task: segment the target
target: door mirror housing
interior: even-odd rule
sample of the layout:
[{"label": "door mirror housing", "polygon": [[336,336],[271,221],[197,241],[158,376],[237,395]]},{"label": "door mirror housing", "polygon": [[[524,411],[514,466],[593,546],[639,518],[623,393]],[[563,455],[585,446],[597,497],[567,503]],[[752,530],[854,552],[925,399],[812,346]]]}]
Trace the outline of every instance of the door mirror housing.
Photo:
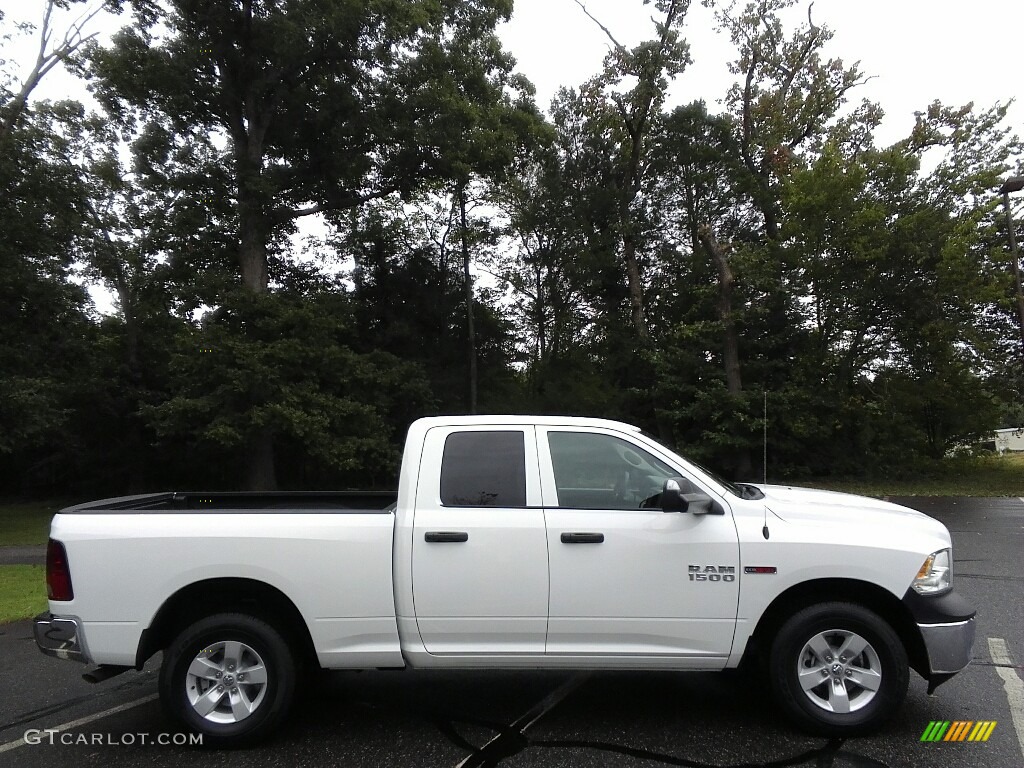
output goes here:
[{"label": "door mirror housing", "polygon": [[687,512],[689,508],[689,502],[683,493],[681,481],[676,478],[668,478],[665,481],[661,495],[661,506],[664,512]]},{"label": "door mirror housing", "polygon": [[661,505],[664,512],[690,512],[696,515],[702,515],[707,514],[720,515],[724,514],[724,509],[708,495],[698,491],[687,493],[683,492],[684,484],[690,486],[689,482],[681,478],[668,478],[665,482],[661,497]]}]

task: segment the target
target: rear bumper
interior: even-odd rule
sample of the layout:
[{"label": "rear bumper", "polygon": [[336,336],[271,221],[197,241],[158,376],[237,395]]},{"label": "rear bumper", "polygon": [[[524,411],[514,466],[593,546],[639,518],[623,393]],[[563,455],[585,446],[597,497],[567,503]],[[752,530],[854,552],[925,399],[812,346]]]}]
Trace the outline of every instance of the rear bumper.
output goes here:
[{"label": "rear bumper", "polygon": [[77,617],[56,617],[47,612],[36,616],[33,621],[35,642],[42,653],[53,657],[85,663],[89,662],[84,640]]}]

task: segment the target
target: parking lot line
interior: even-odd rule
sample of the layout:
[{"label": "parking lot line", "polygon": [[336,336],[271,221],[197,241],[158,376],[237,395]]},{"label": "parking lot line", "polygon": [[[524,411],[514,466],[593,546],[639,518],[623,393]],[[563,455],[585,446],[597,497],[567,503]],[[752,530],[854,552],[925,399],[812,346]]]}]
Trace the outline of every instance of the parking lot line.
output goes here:
[{"label": "parking lot line", "polygon": [[[109,716],[147,703],[157,698],[158,694],[151,695],[81,718],[49,728],[29,729],[30,730],[37,730],[41,733],[46,732],[61,732],[84,725]],[[28,744],[23,734],[22,738],[0,745],[0,754]]]},{"label": "parking lot line", "polygon": [[1012,668],[1013,664],[1005,639],[994,637],[987,638],[990,653],[997,673],[1002,679],[1004,683],[1004,689],[1008,698],[1013,725],[1016,731],[1022,754],[1024,756],[1024,683]]}]

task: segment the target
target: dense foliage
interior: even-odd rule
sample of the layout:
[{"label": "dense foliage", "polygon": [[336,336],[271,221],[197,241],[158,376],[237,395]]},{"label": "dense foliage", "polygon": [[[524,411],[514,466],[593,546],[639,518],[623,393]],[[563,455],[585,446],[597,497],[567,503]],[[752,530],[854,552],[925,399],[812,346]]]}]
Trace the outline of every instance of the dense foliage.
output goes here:
[{"label": "dense foliage", "polygon": [[[692,457],[732,476],[761,477],[766,431],[770,479],[911,471],[977,441],[998,426],[1024,426],[1024,353],[998,185],[1023,167],[1020,141],[1005,126],[1006,108],[923,104],[912,134],[889,147],[876,144],[880,107],[854,99],[865,75],[827,54],[831,32],[810,16],[795,26],[784,23],[798,0],[714,3],[719,28],[733,42],[735,86],[700,103],[672,105],[671,82],[688,75],[687,0],[653,0],[651,39],[628,49],[606,28],[610,52],[591,80],[560,90],[545,117],[494,30],[512,12],[511,0],[128,0],[108,7],[131,13],[131,23],[105,47],[76,30],[32,82],[15,82],[10,61],[0,75],[0,493],[92,494],[186,487],[253,488],[393,487],[405,427],[417,416],[445,413],[558,413],[616,418],[639,424]],[[86,79],[104,111],[30,98],[50,61],[64,61]],[[89,284],[115,298],[115,312],[101,315],[90,304]]]}]

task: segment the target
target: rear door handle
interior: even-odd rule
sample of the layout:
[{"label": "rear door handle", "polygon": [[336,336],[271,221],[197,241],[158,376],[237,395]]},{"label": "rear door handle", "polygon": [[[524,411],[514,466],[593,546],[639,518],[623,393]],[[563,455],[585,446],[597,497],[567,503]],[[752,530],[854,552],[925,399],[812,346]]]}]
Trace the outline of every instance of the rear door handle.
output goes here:
[{"label": "rear door handle", "polygon": [[456,543],[468,541],[469,536],[467,532],[455,531],[433,531],[426,532],[424,537],[426,542],[441,543]]},{"label": "rear door handle", "polygon": [[560,538],[562,543],[571,544],[601,543],[604,541],[604,533],[580,532],[573,532],[571,533],[562,533]]}]

